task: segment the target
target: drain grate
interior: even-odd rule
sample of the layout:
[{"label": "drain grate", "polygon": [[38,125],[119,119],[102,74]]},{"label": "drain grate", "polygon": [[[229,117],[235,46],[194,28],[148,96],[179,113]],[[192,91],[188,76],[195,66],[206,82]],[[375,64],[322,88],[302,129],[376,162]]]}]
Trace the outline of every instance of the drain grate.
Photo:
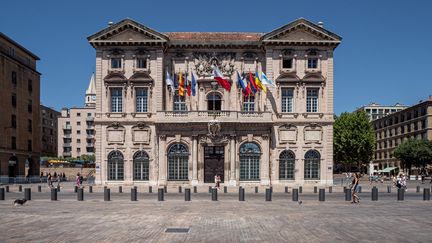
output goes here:
[{"label": "drain grate", "polygon": [[165,233],[189,233],[190,229],[191,228],[167,228],[165,231]]}]

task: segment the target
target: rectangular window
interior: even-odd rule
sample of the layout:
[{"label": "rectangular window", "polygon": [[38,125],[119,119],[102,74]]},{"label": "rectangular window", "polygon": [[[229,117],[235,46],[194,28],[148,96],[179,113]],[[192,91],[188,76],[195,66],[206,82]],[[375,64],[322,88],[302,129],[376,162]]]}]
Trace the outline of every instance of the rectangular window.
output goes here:
[{"label": "rectangular window", "polygon": [[173,110],[176,111],[186,111],[186,104],[185,97],[183,96],[181,96],[177,94],[174,97],[174,105]]},{"label": "rectangular window", "polygon": [[282,108],[282,112],[293,112],[293,89],[291,88],[282,88]]},{"label": "rectangular window", "polygon": [[111,68],[114,69],[118,69],[122,68],[122,59],[120,58],[112,58],[111,61]]},{"label": "rectangular window", "polygon": [[16,142],[16,137],[12,136],[11,139],[11,148],[13,149],[17,149]]},{"label": "rectangular window", "polygon": [[243,107],[243,111],[246,112],[254,112],[255,110],[255,97],[250,95],[251,96],[244,97]]},{"label": "rectangular window", "polygon": [[16,119],[16,115],[11,115],[11,126],[12,128],[16,128],[17,126]]},{"label": "rectangular window", "polygon": [[80,150],[82,149],[78,148],[75,150],[79,153],[82,151]]},{"label": "rectangular window", "polygon": [[28,112],[31,113],[32,113],[32,100],[28,100]]},{"label": "rectangular window", "polygon": [[316,69],[318,66],[318,59],[316,58],[308,58],[308,69]]},{"label": "rectangular window", "polygon": [[28,140],[28,151],[32,151],[32,140]]},{"label": "rectangular window", "polygon": [[79,120],[77,123],[77,126],[80,126],[81,124],[81,122]]},{"label": "rectangular window", "polygon": [[81,143],[81,140],[79,139],[76,140],[77,143]]},{"label": "rectangular window", "polygon": [[28,130],[31,134],[32,130],[32,120],[30,119],[28,119]]},{"label": "rectangular window", "polygon": [[306,112],[318,112],[318,89],[307,89],[306,109]]},{"label": "rectangular window", "polygon": [[81,134],[81,131],[79,130],[77,130],[77,134]]},{"label": "rectangular window", "polygon": [[30,79],[28,79],[28,91],[31,93],[33,89],[32,86],[32,80]]},{"label": "rectangular window", "polygon": [[122,112],[122,89],[120,88],[112,88],[111,91],[111,112]]},{"label": "rectangular window", "polygon": [[146,69],[147,67],[147,59],[143,58],[137,58],[136,63],[137,70],[138,69]]},{"label": "rectangular window", "polygon": [[87,113],[87,117],[91,117],[92,115],[92,113]]},{"label": "rectangular window", "polygon": [[147,112],[148,110],[147,88],[137,88],[136,91],[136,112]]},{"label": "rectangular window", "polygon": [[13,70],[11,76],[12,74],[11,79],[11,80],[13,87],[17,87],[17,73],[14,71]]},{"label": "rectangular window", "polygon": [[77,117],[81,117],[81,113],[77,113]]},{"label": "rectangular window", "polygon": [[425,129],[426,127],[426,120],[422,120],[421,123],[421,129]]},{"label": "rectangular window", "polygon": [[291,58],[284,58],[282,61],[282,68],[285,69],[292,69],[293,65],[292,66],[293,62],[293,59]]},{"label": "rectangular window", "polygon": [[17,105],[17,97],[15,93],[12,93],[11,102],[13,107],[16,107]]}]

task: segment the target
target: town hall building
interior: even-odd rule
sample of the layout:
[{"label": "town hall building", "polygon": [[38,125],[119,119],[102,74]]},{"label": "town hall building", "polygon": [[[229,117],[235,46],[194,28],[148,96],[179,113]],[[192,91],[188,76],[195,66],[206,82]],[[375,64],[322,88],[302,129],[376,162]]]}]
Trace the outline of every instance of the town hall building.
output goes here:
[{"label": "town hall building", "polygon": [[[88,41],[95,48],[96,54],[95,84],[96,88],[95,134],[96,184],[201,185],[214,182],[215,175],[220,175],[223,185],[233,186],[246,185],[293,185],[313,184],[330,185],[333,181],[333,141],[334,105],[333,52],[341,41],[341,37],[323,28],[322,22],[315,24],[302,18],[267,33],[225,32],[159,32],[129,19],[113,24],[89,37]],[[255,73],[259,78],[264,73],[273,84],[266,84],[267,92],[259,89],[255,94],[245,95],[238,79],[255,80]],[[213,70],[215,66],[232,87],[228,90],[215,80]],[[181,95],[180,89],[183,82],[194,85],[192,94]],[[174,79],[174,87],[169,83]]]}]

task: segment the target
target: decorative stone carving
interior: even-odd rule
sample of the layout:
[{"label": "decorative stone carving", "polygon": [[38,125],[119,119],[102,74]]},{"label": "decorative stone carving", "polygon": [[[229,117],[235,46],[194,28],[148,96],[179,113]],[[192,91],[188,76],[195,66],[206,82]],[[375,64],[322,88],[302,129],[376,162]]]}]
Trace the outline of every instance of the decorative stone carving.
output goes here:
[{"label": "decorative stone carving", "polygon": [[221,129],[221,125],[219,121],[217,120],[211,120],[210,122],[209,120],[208,126],[208,130],[209,134],[207,134],[211,137],[214,137],[219,135]]},{"label": "decorative stone carving", "polygon": [[305,143],[321,143],[322,139],[322,134],[323,132],[322,127],[314,123],[304,127],[304,137]]},{"label": "decorative stone carving", "polygon": [[221,53],[212,52],[214,53],[197,52],[193,54],[194,58],[195,72],[196,70],[197,75],[203,77],[207,76],[211,76],[213,71],[212,66],[217,66],[222,73],[222,74],[226,76],[230,76],[234,73],[235,69],[234,70],[235,64],[235,53],[229,53],[225,52]]},{"label": "decorative stone carving", "polygon": [[279,143],[283,144],[286,143],[296,143],[297,141],[297,136],[298,132],[297,127],[291,124],[287,124],[280,127],[279,127],[278,131]]}]

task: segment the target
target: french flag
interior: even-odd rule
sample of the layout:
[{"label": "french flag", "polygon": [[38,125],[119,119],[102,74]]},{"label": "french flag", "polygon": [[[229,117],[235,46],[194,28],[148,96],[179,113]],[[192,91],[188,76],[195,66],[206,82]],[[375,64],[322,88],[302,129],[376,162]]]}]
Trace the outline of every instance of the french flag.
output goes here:
[{"label": "french flag", "polygon": [[223,75],[217,67],[213,65],[212,67],[213,69],[213,74],[214,78],[222,87],[228,91],[230,91],[231,87],[231,84],[227,81],[229,80],[224,79]]}]

